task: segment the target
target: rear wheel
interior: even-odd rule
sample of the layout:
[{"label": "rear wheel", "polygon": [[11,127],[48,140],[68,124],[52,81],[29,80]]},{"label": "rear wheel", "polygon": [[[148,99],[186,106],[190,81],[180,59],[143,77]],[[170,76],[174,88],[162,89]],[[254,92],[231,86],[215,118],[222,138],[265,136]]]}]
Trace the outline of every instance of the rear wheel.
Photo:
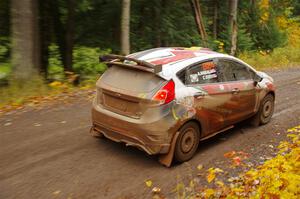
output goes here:
[{"label": "rear wheel", "polygon": [[179,162],[184,162],[192,158],[198,148],[200,137],[199,125],[194,122],[189,122],[184,125],[180,130],[179,136],[178,137],[176,143],[174,154],[175,159]]},{"label": "rear wheel", "polygon": [[270,94],[268,94],[262,101],[258,111],[254,117],[253,116],[252,122],[255,126],[267,124],[271,120],[274,110],[274,96]]}]

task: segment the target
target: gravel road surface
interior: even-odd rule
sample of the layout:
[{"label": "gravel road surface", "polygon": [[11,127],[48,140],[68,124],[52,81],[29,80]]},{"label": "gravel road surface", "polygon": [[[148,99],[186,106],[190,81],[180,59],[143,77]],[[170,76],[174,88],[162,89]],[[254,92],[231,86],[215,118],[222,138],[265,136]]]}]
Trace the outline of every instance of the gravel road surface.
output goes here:
[{"label": "gravel road surface", "polygon": [[285,130],[300,123],[300,67],[287,70],[268,72],[274,77],[277,90],[275,109],[272,121],[267,125],[256,128],[244,123],[238,125],[234,128],[201,143],[198,151],[194,158],[187,163],[175,165],[171,168],[166,168],[159,164],[156,156],[149,156],[137,149],[104,139],[95,139],[89,135],[90,121],[90,102],[86,100],[80,100],[68,105],[57,105],[39,110],[32,110],[19,114],[15,113],[0,117],[0,199],[20,198],[24,199],[69,198],[151,198],[150,189],[146,187],[144,181],[148,179],[152,180],[155,186],[160,187],[165,194],[171,196],[178,177],[184,181],[197,174],[197,165],[202,164],[205,169],[212,167],[224,168],[228,166],[223,154],[232,150],[248,152],[251,156],[249,160],[255,164],[260,164],[265,157],[274,155],[274,151],[279,141],[287,138]]}]

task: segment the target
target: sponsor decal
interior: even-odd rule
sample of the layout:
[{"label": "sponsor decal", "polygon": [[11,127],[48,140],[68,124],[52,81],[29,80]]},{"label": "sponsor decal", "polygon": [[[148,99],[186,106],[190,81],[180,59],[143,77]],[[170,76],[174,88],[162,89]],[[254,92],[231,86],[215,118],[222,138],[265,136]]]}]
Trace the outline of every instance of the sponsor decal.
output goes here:
[{"label": "sponsor decal", "polygon": [[203,80],[207,80],[212,79],[217,77],[217,74],[208,74],[210,75],[205,75],[201,78],[203,78]]},{"label": "sponsor decal", "polygon": [[190,81],[193,83],[195,83],[199,81],[199,79],[198,74],[191,74],[190,77]]},{"label": "sponsor decal", "polygon": [[219,87],[220,90],[223,91],[225,90],[224,85],[221,84]]}]

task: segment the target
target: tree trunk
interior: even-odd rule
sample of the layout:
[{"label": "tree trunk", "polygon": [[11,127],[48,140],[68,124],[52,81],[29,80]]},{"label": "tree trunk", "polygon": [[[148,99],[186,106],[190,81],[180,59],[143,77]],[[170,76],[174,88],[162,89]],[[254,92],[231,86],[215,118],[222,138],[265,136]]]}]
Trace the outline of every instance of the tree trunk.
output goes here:
[{"label": "tree trunk", "polygon": [[235,55],[236,54],[237,44],[237,10],[238,0],[231,0],[230,3],[230,12],[229,25],[229,29],[231,37],[231,48],[230,53],[231,55]]},{"label": "tree trunk", "polygon": [[37,14],[37,4],[36,0],[12,0],[11,3],[12,30],[12,57],[13,75],[13,79],[17,79],[21,81],[31,80],[32,76],[37,75],[37,69],[39,65],[39,47],[38,42],[39,40]]},{"label": "tree trunk", "polygon": [[197,26],[198,31],[201,36],[202,42],[205,48],[206,46],[207,48],[207,36],[203,21],[202,14],[200,7],[199,1],[197,0],[190,0],[190,3],[193,10],[195,22]]},{"label": "tree trunk", "polygon": [[130,52],[130,15],[130,0],[122,0],[122,8],[121,25],[121,54],[126,55],[128,55]]},{"label": "tree trunk", "polygon": [[51,14],[54,33],[55,33],[55,38],[58,45],[60,54],[61,56],[61,60],[65,70],[66,70],[66,58],[65,60],[66,54],[66,48],[65,35],[66,29],[64,25],[62,23],[60,19],[61,17],[61,13],[60,13],[57,0],[49,0],[50,12],[53,14]]},{"label": "tree trunk", "polygon": [[50,10],[52,19],[53,27],[55,34],[56,41],[58,45],[64,70],[65,71],[73,71],[72,62],[72,57],[74,42],[74,29],[75,23],[74,25],[75,5],[75,1],[73,0],[68,0],[67,3],[67,14],[66,25],[63,24],[61,20],[62,15],[60,11],[58,6],[57,6],[59,2],[56,0],[50,0]]},{"label": "tree trunk", "polygon": [[10,5],[10,0],[1,0],[0,3],[0,35],[2,36],[9,37],[10,27],[9,28],[10,20],[10,9],[9,11]]},{"label": "tree trunk", "polygon": [[217,37],[217,33],[218,21],[218,10],[219,4],[218,0],[215,0],[214,3],[214,9],[213,24],[213,37],[216,41]]},{"label": "tree trunk", "polygon": [[65,71],[73,71],[72,65],[73,55],[72,57],[73,52],[74,38],[74,24],[75,4],[75,0],[68,0],[67,3],[67,9],[68,11],[66,25],[66,33],[65,37],[66,47],[66,53],[64,58],[65,60]]},{"label": "tree trunk", "polygon": [[47,80],[48,72],[48,64],[49,52],[48,48],[50,44],[51,40],[51,32],[52,34],[51,27],[51,11],[49,5],[49,0],[45,0],[43,1],[39,1],[39,16],[40,22],[39,20],[40,34],[40,53],[41,57],[40,64],[40,71],[39,71]]}]

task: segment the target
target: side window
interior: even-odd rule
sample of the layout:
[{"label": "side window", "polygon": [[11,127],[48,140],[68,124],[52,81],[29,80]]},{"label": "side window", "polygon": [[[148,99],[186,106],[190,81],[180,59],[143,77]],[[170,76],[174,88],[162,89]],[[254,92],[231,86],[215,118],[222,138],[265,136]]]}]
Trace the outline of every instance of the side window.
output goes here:
[{"label": "side window", "polygon": [[209,61],[201,63],[192,66],[186,70],[185,77],[185,84],[190,85],[196,84],[200,84],[213,83],[218,82],[218,78],[217,69],[215,63],[212,61]]},{"label": "side window", "polygon": [[239,63],[233,61],[221,60],[220,60],[218,66],[222,75],[222,81],[232,81],[247,80],[252,79],[252,74],[250,70],[245,66]]}]

